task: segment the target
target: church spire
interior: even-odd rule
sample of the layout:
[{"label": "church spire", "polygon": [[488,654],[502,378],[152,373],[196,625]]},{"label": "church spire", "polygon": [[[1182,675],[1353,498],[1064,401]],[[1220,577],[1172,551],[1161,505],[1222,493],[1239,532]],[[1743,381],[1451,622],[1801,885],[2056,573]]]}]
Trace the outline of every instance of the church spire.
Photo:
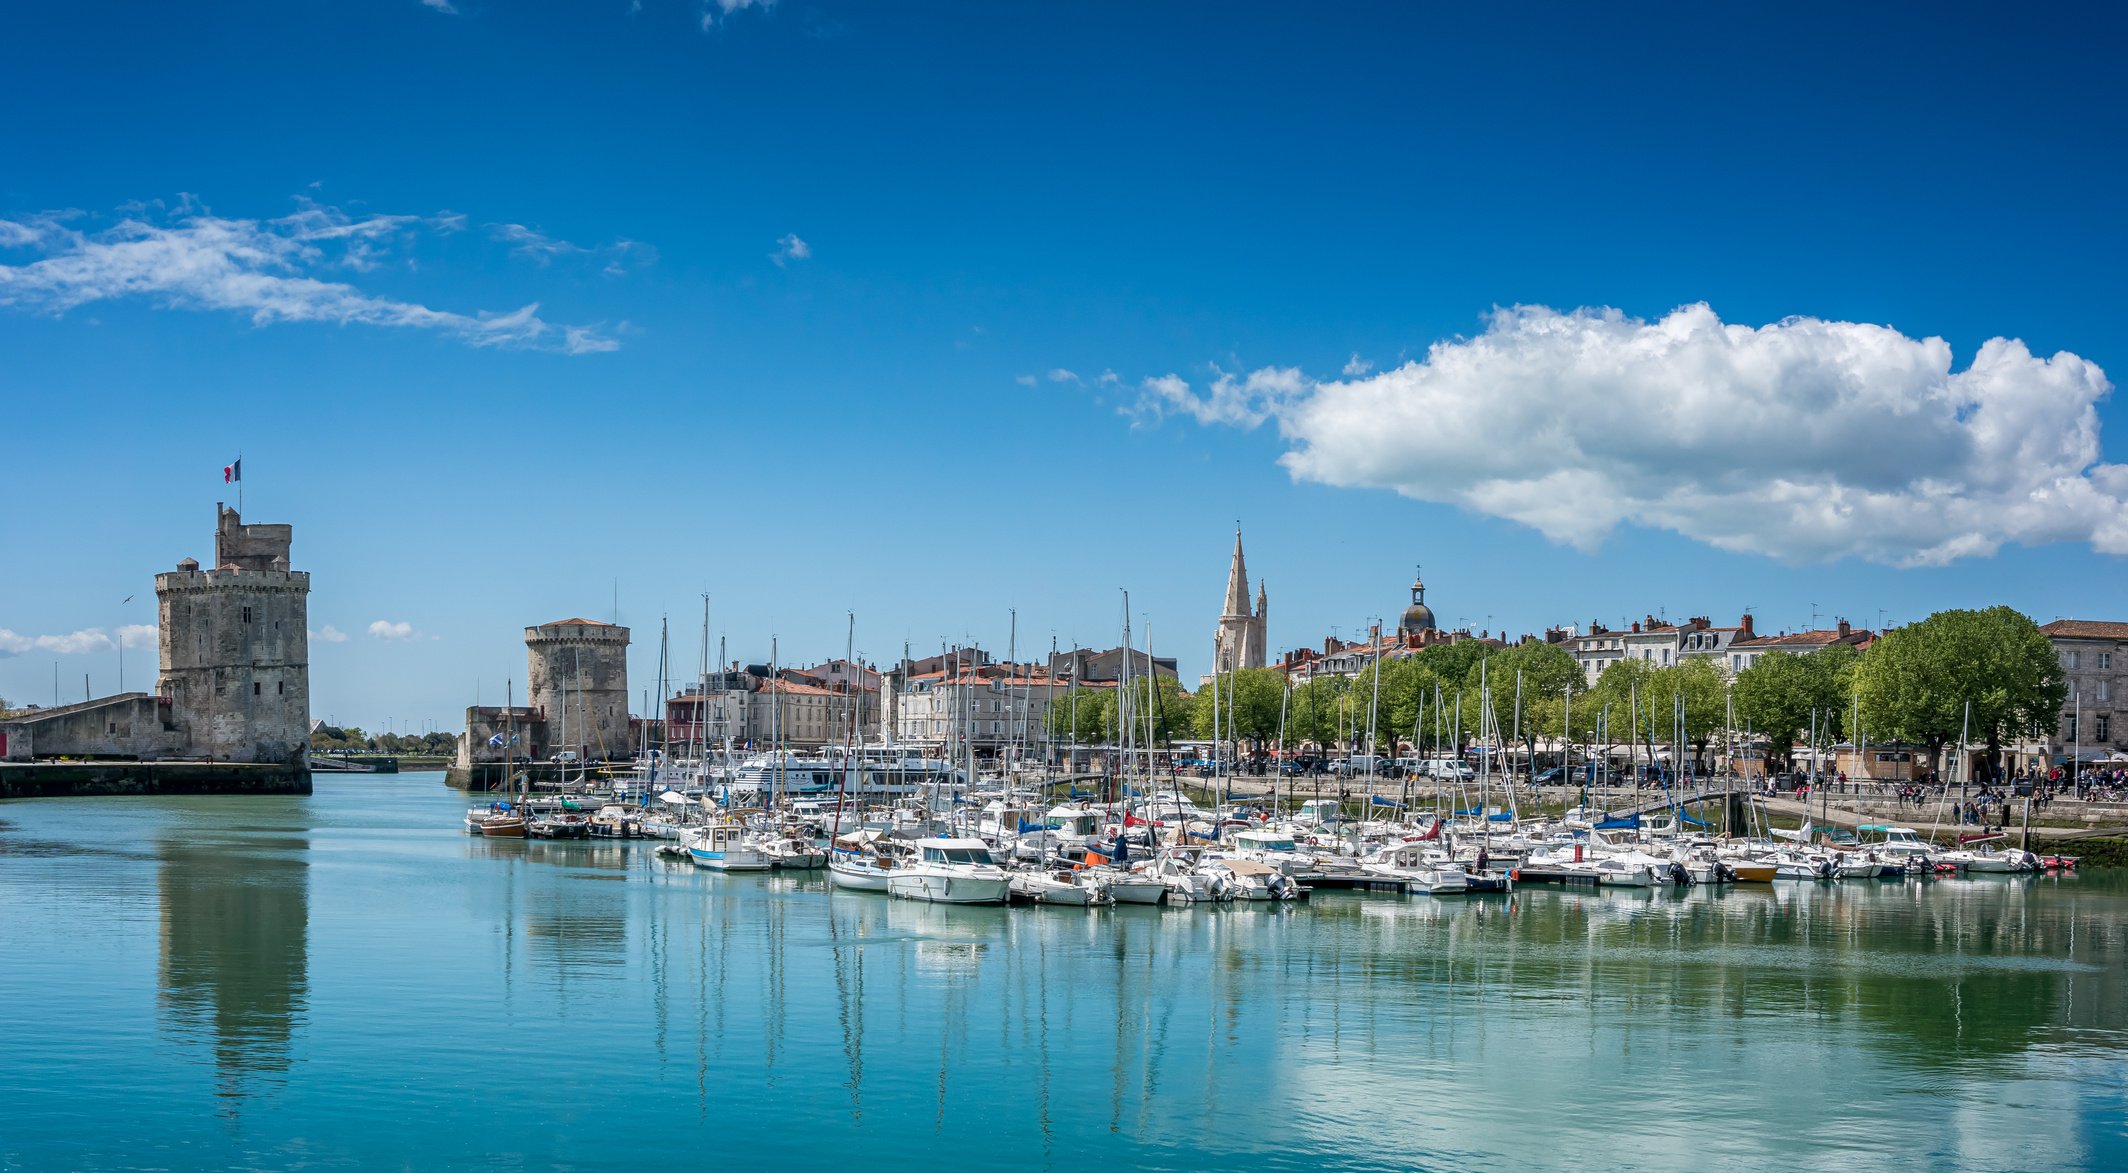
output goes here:
[{"label": "church spire", "polygon": [[1247,589],[1247,575],[1240,528],[1237,523],[1235,542],[1226,589],[1223,613],[1223,617],[1247,617],[1251,615]]}]

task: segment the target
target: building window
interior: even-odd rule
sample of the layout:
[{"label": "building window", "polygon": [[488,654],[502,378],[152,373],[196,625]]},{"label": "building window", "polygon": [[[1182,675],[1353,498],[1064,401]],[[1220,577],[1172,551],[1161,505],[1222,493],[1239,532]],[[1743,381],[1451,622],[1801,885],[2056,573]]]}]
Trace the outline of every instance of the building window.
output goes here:
[{"label": "building window", "polygon": [[2080,666],[2080,652],[2072,650],[2066,653],[2067,659],[2066,667],[2070,670],[2077,670]]},{"label": "building window", "polygon": [[2097,682],[2096,700],[2102,702],[2110,700],[2110,680],[2106,678],[2100,678]]},{"label": "building window", "polygon": [[2077,720],[2075,716],[2071,716],[2064,721],[2064,728],[2063,741],[2074,742],[2078,740]]},{"label": "building window", "polygon": [[285,682],[277,682],[277,695],[285,695]]},{"label": "building window", "polygon": [[2096,715],[2095,720],[2095,737],[2100,742],[2110,741],[2110,715]]},{"label": "building window", "polygon": [[246,624],[251,623],[253,619],[251,606],[245,606],[241,608],[241,621]]},{"label": "building window", "polygon": [[262,694],[262,686],[261,682],[254,681],[254,695],[257,696]]}]

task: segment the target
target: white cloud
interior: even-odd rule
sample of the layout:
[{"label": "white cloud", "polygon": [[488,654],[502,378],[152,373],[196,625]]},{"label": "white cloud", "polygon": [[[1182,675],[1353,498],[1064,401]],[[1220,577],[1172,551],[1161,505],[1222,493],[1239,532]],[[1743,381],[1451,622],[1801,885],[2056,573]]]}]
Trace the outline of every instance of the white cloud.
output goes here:
[{"label": "white cloud", "polygon": [[770,257],[781,268],[791,262],[809,259],[812,254],[811,247],[802,239],[794,234],[787,234],[777,240],[778,248]]},{"label": "white cloud", "polygon": [[1223,424],[1254,428],[1304,395],[1314,384],[1296,368],[1262,368],[1239,378],[1214,366],[1214,376],[1203,396],[1198,395],[1187,381],[1172,373],[1143,381],[1138,403],[1123,410],[1143,421],[1169,414],[1186,414],[1201,424]]},{"label": "white cloud", "polygon": [[1374,363],[1353,352],[1342,368],[1342,374],[1347,377],[1364,376],[1373,370]]},{"label": "white cloud", "polygon": [[702,31],[707,32],[716,28],[720,17],[728,17],[741,10],[754,9],[765,11],[775,6],[776,0],[710,0],[702,6],[700,21]]},{"label": "white cloud", "polygon": [[370,269],[394,243],[424,223],[415,216],[351,216],[336,208],[307,205],[289,216],[268,220],[230,219],[199,211],[187,200],[167,223],[142,211],[99,233],[77,231],[58,216],[0,222],[0,245],[38,250],[42,257],[19,264],[0,264],[0,304],[59,314],[86,304],[140,297],[174,308],[246,312],[255,325],[308,322],[436,330],[478,347],[551,349],[578,354],[614,348],[595,328],[559,326],[540,319],[536,301],[513,311],[464,314],[367,293],[349,284],[313,277],[312,272],[337,268]]},{"label": "white cloud", "polygon": [[423,5],[435,11],[447,14],[457,15],[459,11],[450,0],[419,0]]},{"label": "white cloud", "polygon": [[1059,367],[1051,370],[1047,373],[1046,378],[1053,383],[1081,383],[1080,378],[1073,372],[1067,369]]},{"label": "white cloud", "polygon": [[1038,381],[1035,375],[1028,374],[1024,374],[1015,377],[1015,382],[1026,387],[1033,387],[1037,385]]},{"label": "white cloud", "polygon": [[0,627],[0,659],[34,653],[68,655],[106,653],[117,650],[120,640],[128,648],[152,648],[157,646],[156,629],[153,625],[123,625],[118,628],[116,637],[109,631],[100,627],[82,629],[68,634],[27,636]]},{"label": "white cloud", "polygon": [[310,633],[310,637],[315,640],[331,643],[340,643],[347,642],[348,635],[330,624],[326,624],[321,629]]},{"label": "white cloud", "polygon": [[372,637],[384,640],[404,640],[416,638],[416,633],[411,624],[403,621],[394,622],[380,619],[371,623],[368,627],[368,632]]},{"label": "white cloud", "polygon": [[1794,318],[1760,327],[1725,324],[1703,303],[1649,322],[1611,310],[1556,311],[1538,306],[1495,311],[1479,336],[1435,344],[1424,358],[1366,378],[1316,382],[1288,369],[1264,369],[1239,379],[1220,371],[1202,394],[1174,375],[1147,380],[1131,413],[1141,420],[1174,414],[1247,428],[1273,420],[1289,446],[1281,462],[1295,478],[1336,486],[1380,488],[1530,525],[1552,540],[1591,550],[1621,523],[1671,530],[1720,548],[1807,562],[1854,557],[1895,566],[1937,565],[1996,552],[2005,543],[2087,542],[2103,553],[2128,554],[2128,465],[2102,463],[2096,407],[2113,389],[2098,366],[2068,352],[2038,359],[2018,340],[1992,339],[1957,373],[1949,344],[1876,325]]}]

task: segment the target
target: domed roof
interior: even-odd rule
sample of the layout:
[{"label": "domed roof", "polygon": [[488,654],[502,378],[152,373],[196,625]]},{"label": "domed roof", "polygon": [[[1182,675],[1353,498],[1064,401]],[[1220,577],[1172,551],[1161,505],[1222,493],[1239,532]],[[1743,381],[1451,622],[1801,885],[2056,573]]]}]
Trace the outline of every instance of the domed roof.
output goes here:
[{"label": "domed roof", "polygon": [[1415,602],[1402,612],[1399,627],[1400,631],[1406,634],[1416,634],[1437,629],[1437,624],[1433,613],[1430,608],[1421,602]]},{"label": "domed roof", "polygon": [[1402,611],[1399,624],[1400,634],[1415,635],[1438,629],[1434,613],[1424,602],[1424,588],[1422,577],[1416,574],[1412,586],[1412,603]]}]

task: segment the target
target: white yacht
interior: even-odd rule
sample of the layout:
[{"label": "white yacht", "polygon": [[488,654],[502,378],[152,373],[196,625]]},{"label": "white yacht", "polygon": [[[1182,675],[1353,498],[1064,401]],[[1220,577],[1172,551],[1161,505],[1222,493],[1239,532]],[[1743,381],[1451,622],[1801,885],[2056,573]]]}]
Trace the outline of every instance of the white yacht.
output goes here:
[{"label": "white yacht", "polygon": [[988,846],[981,839],[941,838],[918,841],[914,860],[891,871],[888,878],[888,891],[895,897],[938,903],[967,904],[1004,904],[1010,892],[1010,875],[993,861]]}]

